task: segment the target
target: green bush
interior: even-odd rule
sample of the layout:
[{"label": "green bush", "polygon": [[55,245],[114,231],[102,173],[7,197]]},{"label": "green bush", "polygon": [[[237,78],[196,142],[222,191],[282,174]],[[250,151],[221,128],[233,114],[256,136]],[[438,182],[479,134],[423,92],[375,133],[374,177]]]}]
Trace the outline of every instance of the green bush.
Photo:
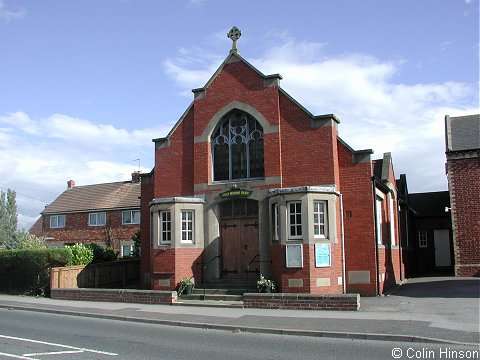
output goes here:
[{"label": "green bush", "polygon": [[7,293],[17,293],[35,295],[48,295],[50,282],[50,269],[53,267],[61,267],[70,262],[72,254],[68,248],[48,249],[50,248],[42,248],[38,249],[32,249],[6,250],[0,252],[0,291]]},{"label": "green bush", "polygon": [[103,247],[93,243],[87,245],[87,248],[91,249],[93,253],[93,258],[92,263],[102,263],[107,262],[114,261],[118,259],[118,252],[113,249],[110,247]]},{"label": "green bush", "polygon": [[71,266],[86,265],[92,262],[93,258],[93,250],[88,247],[83,245],[84,244],[76,244],[67,248],[71,251],[71,257],[70,262],[66,265]]}]

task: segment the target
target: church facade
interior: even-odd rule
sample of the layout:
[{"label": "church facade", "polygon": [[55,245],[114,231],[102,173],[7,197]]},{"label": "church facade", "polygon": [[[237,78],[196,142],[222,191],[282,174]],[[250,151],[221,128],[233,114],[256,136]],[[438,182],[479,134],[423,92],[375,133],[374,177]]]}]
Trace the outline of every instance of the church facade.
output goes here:
[{"label": "church facade", "polygon": [[372,150],[354,150],[338,136],[339,121],[335,115],[313,115],[280,87],[280,74],[264,75],[239,55],[235,45],[225,60],[204,87],[193,90],[194,99],[166,138],[155,139],[155,165],[150,174],[143,174],[141,182],[141,279],[145,288],[172,291],[183,277],[193,277],[198,287],[202,282],[241,281],[256,281],[261,274],[276,281],[280,292],[331,294],[355,292],[365,295],[380,294],[400,280],[403,272],[398,230],[398,201],[391,157],[388,152],[380,160],[371,160]]}]

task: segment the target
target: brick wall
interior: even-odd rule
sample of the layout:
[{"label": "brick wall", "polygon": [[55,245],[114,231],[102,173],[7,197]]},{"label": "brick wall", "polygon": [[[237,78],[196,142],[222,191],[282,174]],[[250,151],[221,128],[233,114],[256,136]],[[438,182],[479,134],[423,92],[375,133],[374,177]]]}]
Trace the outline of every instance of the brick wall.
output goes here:
[{"label": "brick wall", "polygon": [[302,109],[296,104],[284,95],[280,93],[280,103],[281,115],[280,119],[282,152],[281,153],[281,159],[283,179],[283,187],[289,187],[325,184],[339,184],[335,176],[336,160],[337,156],[335,147],[337,132],[335,128],[331,126],[326,126],[315,129],[312,129],[312,118]]},{"label": "brick wall", "polygon": [[153,304],[171,304],[177,301],[177,295],[176,291],[164,291],[142,290],[118,289],[63,289],[51,289],[51,298],[61,300],[85,301],[106,302],[136,303]]},{"label": "brick wall", "polygon": [[[357,163],[353,163],[353,154],[346,146],[339,142],[338,145],[338,153],[340,172],[340,189],[343,195],[344,220],[345,238],[345,257],[347,272],[347,292],[357,292],[363,295],[372,296],[376,296],[376,282],[375,225],[372,182],[371,178],[372,174],[372,166],[369,161]],[[348,282],[348,271],[370,271],[370,280],[368,284],[352,284]]]},{"label": "brick wall", "polygon": [[360,296],[357,294],[320,295],[314,294],[274,294],[262,293],[258,294],[248,293],[243,296],[244,308],[280,309],[299,310],[325,310],[348,311],[357,311],[360,307]]},{"label": "brick wall", "polygon": [[450,193],[455,263],[455,272],[456,276],[480,276],[480,165],[479,156],[471,158],[457,159],[447,157],[448,173]]},{"label": "brick wall", "polygon": [[[194,136],[200,136],[203,132],[205,127],[216,113],[231,102],[236,101],[248,104],[260,112],[271,125],[279,125],[279,108],[278,89],[274,87],[264,87],[264,79],[256,72],[242,62],[233,62],[226,65],[205,91],[205,98],[195,100],[195,118],[194,123],[195,127]],[[194,184],[208,183],[212,178],[210,148],[207,142],[195,143]],[[265,177],[280,176],[281,172],[280,165],[279,134],[265,134],[264,143]]]},{"label": "brick wall", "polygon": [[193,184],[194,174],[193,170],[194,158],[193,138],[194,124],[194,106],[187,113],[175,129],[169,138],[169,143],[167,147],[160,147],[156,149],[155,158],[155,169],[159,169],[154,174],[154,189],[153,198],[158,198],[193,195]]},{"label": "brick wall", "polygon": [[[335,294],[342,293],[343,289],[343,285],[339,283],[338,278],[342,276],[341,247],[341,243],[331,243],[331,266],[319,268],[315,267],[315,244],[303,244],[303,268],[286,268],[285,252],[285,245],[273,245],[271,249],[272,267],[272,278],[276,281],[280,291],[284,293],[301,293],[324,294]],[[301,286],[298,281],[301,281]]]},{"label": "brick wall", "polygon": [[152,256],[152,288],[160,290],[173,290],[181,280],[185,277],[191,278],[193,276],[196,282],[199,283],[202,281],[201,267],[202,255],[203,249],[195,248],[163,248],[151,250]]}]

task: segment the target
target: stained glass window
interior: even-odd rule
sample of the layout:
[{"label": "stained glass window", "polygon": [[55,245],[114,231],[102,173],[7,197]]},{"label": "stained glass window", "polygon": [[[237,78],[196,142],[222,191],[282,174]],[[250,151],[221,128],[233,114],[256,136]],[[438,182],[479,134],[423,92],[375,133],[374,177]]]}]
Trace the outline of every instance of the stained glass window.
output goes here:
[{"label": "stained glass window", "polygon": [[264,155],[263,128],[252,116],[245,112],[237,109],[234,109],[225,115],[220,122],[213,134],[211,140],[213,163],[213,177],[214,181],[254,178],[259,178],[264,177]]}]

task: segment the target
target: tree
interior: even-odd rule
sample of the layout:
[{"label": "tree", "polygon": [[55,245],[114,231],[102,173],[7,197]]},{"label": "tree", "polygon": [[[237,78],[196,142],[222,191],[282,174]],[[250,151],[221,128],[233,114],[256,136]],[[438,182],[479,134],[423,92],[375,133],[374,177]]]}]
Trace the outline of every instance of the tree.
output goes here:
[{"label": "tree", "polygon": [[24,230],[19,230],[21,231],[17,231],[15,235],[16,239],[16,247],[20,249],[35,249],[44,248],[46,247],[45,240],[43,237],[38,237],[33,234],[29,234],[28,232]]},{"label": "tree", "polygon": [[2,191],[0,194],[0,241],[7,249],[16,248],[17,246],[16,242],[17,240],[15,234],[17,227],[17,223],[18,219],[17,215],[16,194],[14,190],[8,189],[6,193]]},{"label": "tree", "polygon": [[134,242],[132,254],[130,255],[135,258],[140,258],[140,238],[141,234],[139,229],[132,237],[133,242]]}]

